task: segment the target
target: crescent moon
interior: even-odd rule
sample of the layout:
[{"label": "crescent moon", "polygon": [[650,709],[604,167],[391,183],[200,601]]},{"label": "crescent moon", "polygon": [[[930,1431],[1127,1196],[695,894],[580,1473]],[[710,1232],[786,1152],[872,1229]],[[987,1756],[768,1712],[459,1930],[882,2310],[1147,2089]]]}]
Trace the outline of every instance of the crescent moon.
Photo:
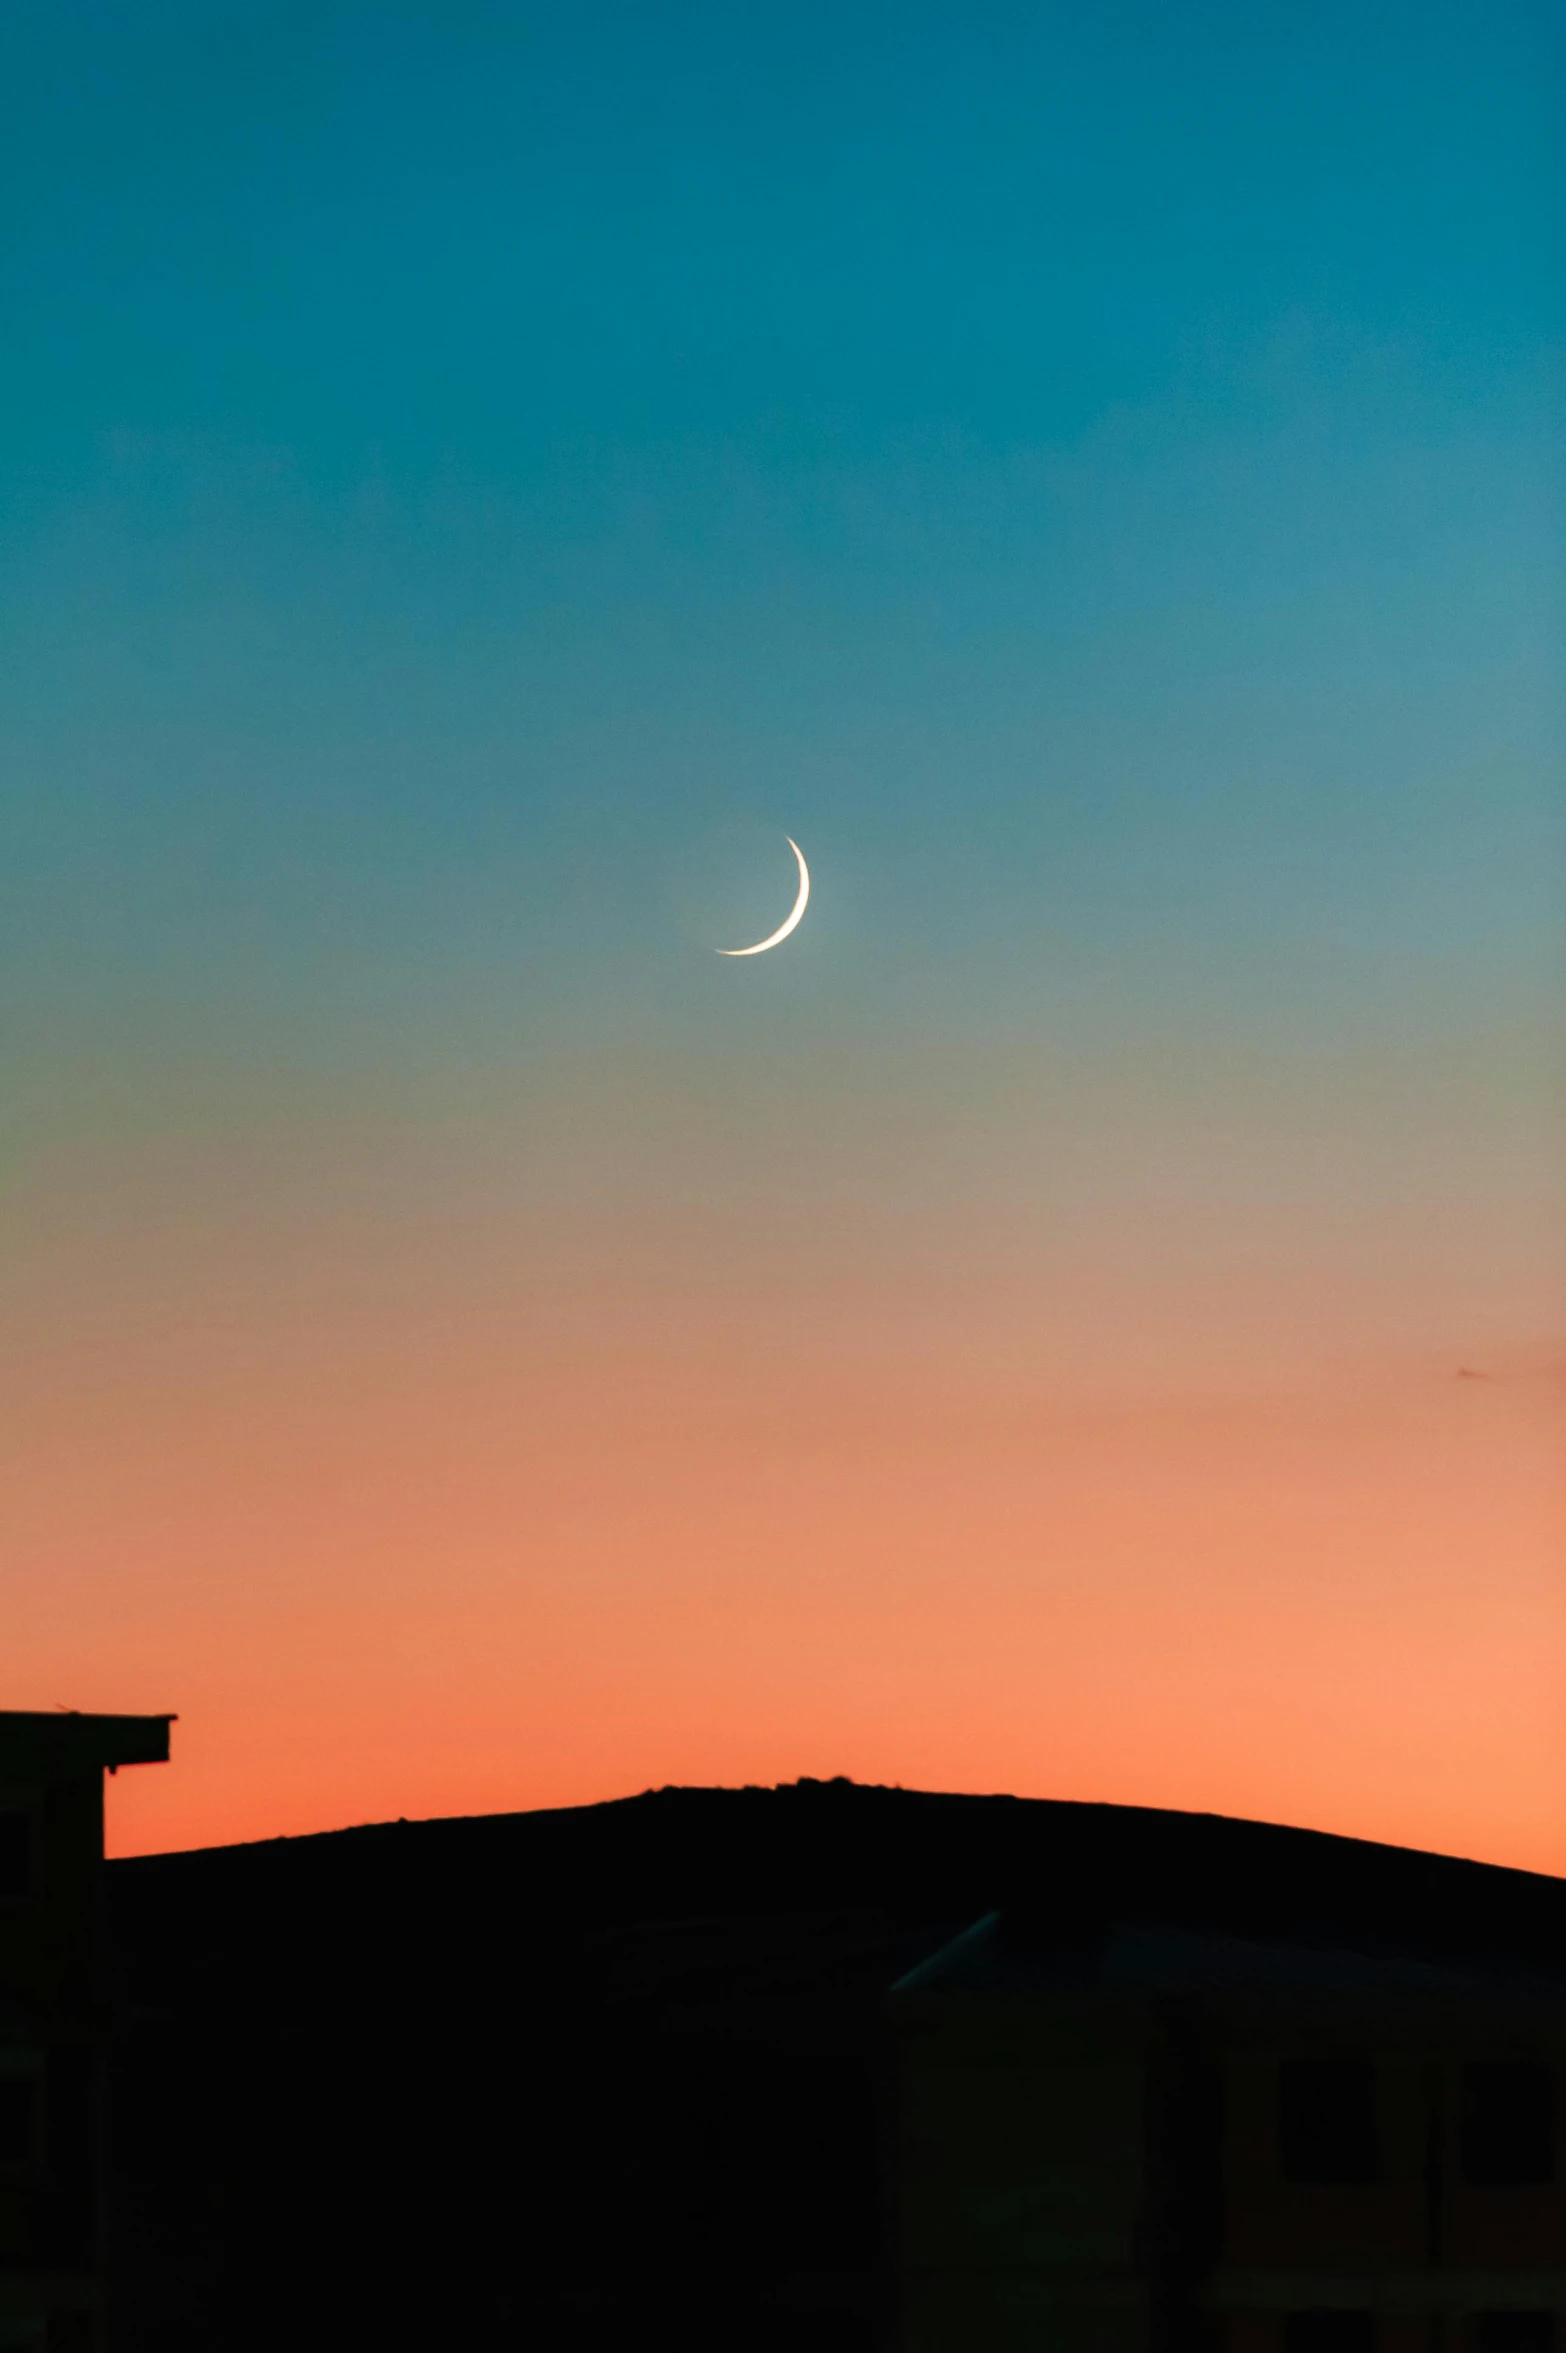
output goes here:
[{"label": "crescent moon", "polygon": [[797,927],[805,912],[809,897],[810,881],[805,857],[791,837],[785,837],[797,860],[799,871],[799,886],[797,898],[791,912],[779,928],[766,938],[751,946],[735,949],[720,949],[715,952],[732,957],[756,955],[774,947],[789,936]]}]

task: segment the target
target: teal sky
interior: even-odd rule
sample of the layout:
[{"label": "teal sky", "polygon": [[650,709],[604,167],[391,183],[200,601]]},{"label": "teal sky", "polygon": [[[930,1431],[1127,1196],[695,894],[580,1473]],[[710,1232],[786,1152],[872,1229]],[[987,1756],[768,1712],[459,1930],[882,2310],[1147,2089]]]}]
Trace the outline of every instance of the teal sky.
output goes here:
[{"label": "teal sky", "polygon": [[[430,1429],[506,1387],[505,1284],[553,1283],[555,1307],[517,1310],[516,1357],[548,1391],[555,1346],[602,1385],[688,1382],[659,1461],[710,1462],[731,1330],[781,1332],[803,1397],[848,1374],[920,1461],[993,1390],[1236,1387],[1367,1364],[1418,1386],[1471,1357],[1525,1386],[1560,1359],[1562,21],[1542,0],[1248,6],[480,5],[16,2],[0,44],[0,1260],[16,1426],[176,1463],[198,1404],[254,1432],[302,1382],[328,1448],[339,1398],[436,1362],[443,1332],[467,1369],[419,1409]],[[120,1539],[181,1566],[169,1627],[243,1625],[223,1549],[276,1472],[241,1448],[210,1473],[210,1521],[115,1484],[98,1534],[73,1534],[77,1473],[26,1488],[31,1658],[53,1704],[89,1564]],[[1488,1463],[1467,1522],[1541,1588],[1543,1439],[1522,1472]],[[786,949],[739,966],[709,951],[773,928],[792,890],[786,832],[812,861],[811,912]],[[735,1560],[745,1545],[672,1500],[649,1560]],[[354,1522],[316,1581],[374,1613],[379,1536]],[[104,1641],[103,1704],[136,1703],[108,1670],[159,1617],[128,1571]],[[508,1543],[548,1587],[552,1544],[513,1498],[471,1543]],[[616,1454],[619,1407],[586,1408],[559,1445]],[[1256,1573],[1294,1591],[1300,1544],[1256,1535]],[[1418,1448],[1397,1440],[1377,1493],[1413,1495]],[[756,1399],[744,1460],[771,1461],[774,1402]],[[604,1558],[642,1541],[609,1514]],[[878,1524],[857,1487],[838,1526]]]},{"label": "teal sky", "polygon": [[816,9],[18,7],[4,28],[6,785],[0,968],[14,1006],[181,999],[375,1021],[597,998],[688,1008],[716,978],[669,951],[668,871],[714,827],[751,819],[808,841],[835,981],[855,1003],[937,999],[984,1025],[1061,990],[1286,1006],[1331,999],[1441,1025],[1541,984],[1556,915],[1560,30],[1545,7]]}]

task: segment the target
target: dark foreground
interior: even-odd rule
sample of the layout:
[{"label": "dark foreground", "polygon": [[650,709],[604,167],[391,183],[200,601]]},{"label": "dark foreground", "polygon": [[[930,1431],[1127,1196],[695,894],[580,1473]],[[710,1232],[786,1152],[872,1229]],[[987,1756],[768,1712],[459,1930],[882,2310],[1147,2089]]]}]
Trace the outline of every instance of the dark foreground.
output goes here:
[{"label": "dark foreground", "polygon": [[378,1827],[111,1866],[111,1905],[128,2014],[114,2085],[116,2335],[123,2353],[216,2353],[219,2348],[635,2347],[857,2353],[895,2342],[888,2244],[897,2169],[885,2026],[888,1987],[985,1912],[1084,1918],[1125,1909],[1312,1936],[1352,1917],[1357,1939],[1566,1964],[1566,1885],[1517,1873],[1220,1818],[803,1782],[777,1791],[670,1790],[576,1811]]}]

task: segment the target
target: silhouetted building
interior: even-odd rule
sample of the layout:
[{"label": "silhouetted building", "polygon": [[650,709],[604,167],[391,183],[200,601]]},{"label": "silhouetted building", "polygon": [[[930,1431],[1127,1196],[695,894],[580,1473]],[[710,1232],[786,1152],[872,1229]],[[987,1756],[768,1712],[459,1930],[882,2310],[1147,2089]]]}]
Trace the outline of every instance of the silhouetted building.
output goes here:
[{"label": "silhouetted building", "polygon": [[[470,2344],[525,2353],[674,2345],[689,2353],[870,2353],[1213,2345],[1227,2321],[1231,2353],[1537,2353],[1551,2342],[1565,2269],[1558,2153],[1549,2138],[1566,1980],[1566,1882],[1302,1831],[1153,1811],[807,1783],[776,1790],[659,1792],[605,1806],[490,1819],[394,1825],[111,1865],[113,1912],[131,1999],[115,2108],[123,2353],[261,2353]],[[1550,2181],[1500,2180],[1524,2161]]]},{"label": "silhouetted building", "polygon": [[103,1876],[103,1774],[125,1764],[167,1760],[171,1718],[60,1714],[0,1713],[0,2353],[92,2353],[101,2336],[104,2238],[102,2196],[106,2064],[111,2026]]},{"label": "silhouetted building", "polygon": [[[1249,1936],[1184,1920],[1083,1914],[1065,1890],[1059,1908],[989,1918],[904,1978],[893,1999],[901,2054],[900,2227],[905,2353],[1146,2353],[1150,2347],[1211,2346],[1246,2353],[1550,2353],[1566,2301],[1566,2182],[1559,2163],[1566,1981],[1497,1960],[1396,1948],[1343,1920]],[[1222,1909],[1231,1922],[1248,1908],[1238,1887]]]}]

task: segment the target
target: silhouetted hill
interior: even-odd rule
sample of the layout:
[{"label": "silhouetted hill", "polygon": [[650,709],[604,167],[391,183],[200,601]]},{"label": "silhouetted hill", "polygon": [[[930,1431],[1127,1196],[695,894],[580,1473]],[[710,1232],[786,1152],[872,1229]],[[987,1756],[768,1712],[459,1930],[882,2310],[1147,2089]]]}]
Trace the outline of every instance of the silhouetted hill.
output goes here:
[{"label": "silhouetted hill", "polygon": [[774,1790],[670,1789],[582,1809],[371,1827],[113,1865],[112,1914],[135,2023],[120,2060],[116,2132],[130,2353],[339,2343],[599,2346],[670,2336],[688,2346],[870,2346],[878,2340],[883,2006],[889,1984],[981,1914],[1004,1906],[1014,1920],[1143,1916],[1231,1932],[1472,1957],[1566,1973],[1566,1882],[1469,1862],[1218,1816],[806,1782]]}]

